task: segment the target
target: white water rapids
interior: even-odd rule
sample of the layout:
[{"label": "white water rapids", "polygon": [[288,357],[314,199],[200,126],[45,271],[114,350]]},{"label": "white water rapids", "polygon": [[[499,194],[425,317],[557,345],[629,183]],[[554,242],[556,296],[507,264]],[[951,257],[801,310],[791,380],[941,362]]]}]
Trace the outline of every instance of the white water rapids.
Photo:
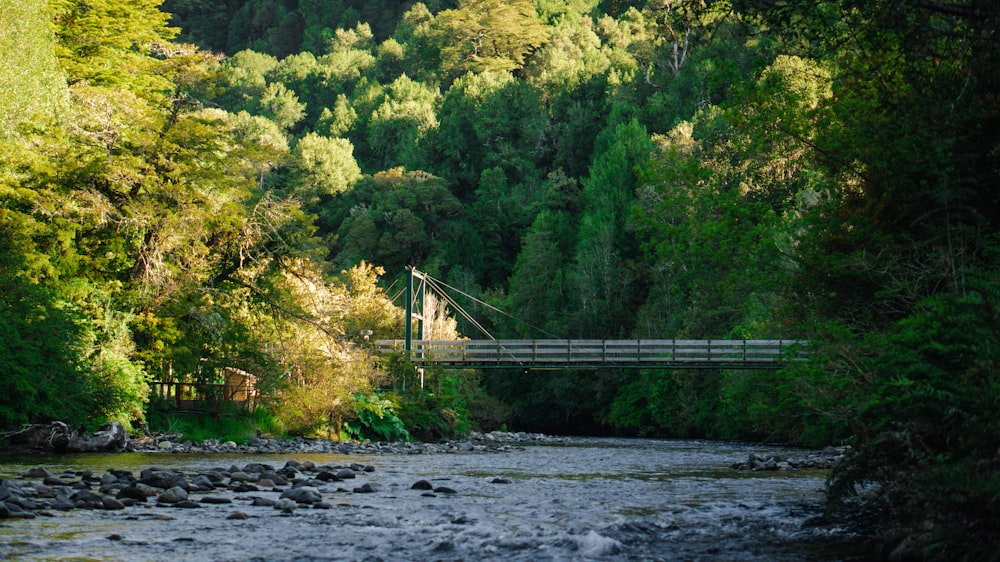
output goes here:
[{"label": "white water rapids", "polygon": [[[151,466],[183,471],[190,476],[204,470],[264,462],[280,469],[288,459],[319,464],[371,464],[377,470],[360,475],[355,482],[334,482],[319,489],[332,509],[296,509],[289,515],[273,508],[249,505],[251,496],[278,498],[279,492],[212,492],[232,498],[234,503],[189,509],[136,505],[120,511],[86,510],[54,511],[34,519],[0,519],[0,559],[53,560],[419,560],[768,560],[852,560],[846,547],[851,540],[841,528],[806,523],[820,514],[824,471],[742,473],[728,468],[751,452],[800,457],[804,452],[764,446],[703,441],[568,438],[561,444],[533,445],[505,452],[356,456],[332,455],[186,455],[159,453],[0,459],[0,478],[18,478],[30,467],[43,465],[53,472],[87,469],[98,475],[111,468],[138,471]],[[458,492],[427,497],[410,486],[422,478]],[[367,482],[375,486],[375,493],[337,492]],[[225,518],[235,510],[250,516],[242,521]]]}]

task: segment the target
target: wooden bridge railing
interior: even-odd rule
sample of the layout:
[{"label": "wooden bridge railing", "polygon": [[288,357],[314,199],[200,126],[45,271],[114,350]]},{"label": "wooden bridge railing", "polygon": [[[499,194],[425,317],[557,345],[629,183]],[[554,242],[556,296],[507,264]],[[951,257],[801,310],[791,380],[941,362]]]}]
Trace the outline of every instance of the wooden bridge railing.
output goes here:
[{"label": "wooden bridge railing", "polygon": [[[779,369],[788,361],[804,359],[807,342],[800,340],[642,340],[415,340],[411,342],[411,357],[415,363],[457,368],[523,367],[540,368],[702,368]],[[405,351],[405,340],[377,340],[374,344],[375,353],[381,355]]]},{"label": "wooden bridge railing", "polygon": [[217,405],[224,401],[233,402],[248,410],[255,409],[258,394],[254,387],[246,385],[239,386],[228,384],[202,384],[175,382],[163,382],[158,381],[150,383],[151,396],[174,403],[178,411],[204,411],[211,405]]}]

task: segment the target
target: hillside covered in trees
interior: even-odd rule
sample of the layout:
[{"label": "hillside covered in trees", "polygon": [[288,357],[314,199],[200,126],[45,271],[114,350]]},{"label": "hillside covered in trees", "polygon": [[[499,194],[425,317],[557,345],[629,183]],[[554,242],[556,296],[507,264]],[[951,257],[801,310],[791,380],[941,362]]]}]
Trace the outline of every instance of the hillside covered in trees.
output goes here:
[{"label": "hillside covered in trees", "polygon": [[[901,529],[913,529],[936,557],[998,558],[1000,307],[1000,68],[999,7],[985,0],[796,2],[791,0],[669,1],[529,0],[504,1],[100,0],[0,1],[0,428],[56,419],[92,424],[115,419],[139,429],[164,405],[148,398],[153,379],[214,383],[228,367],[255,374],[272,426],[291,433],[387,438],[448,436],[477,425],[547,431],[768,440],[814,445],[849,442],[857,453],[830,481],[834,499],[874,482],[882,512]],[[468,307],[498,338],[791,338],[811,340],[811,361],[777,372],[547,372],[429,373],[427,390],[405,383],[412,370],[397,361],[373,370],[362,338],[395,338],[404,330],[396,281],[406,266],[416,266],[490,305]],[[438,334],[477,336],[473,326],[441,317]],[[984,540],[938,542],[955,534]]]}]

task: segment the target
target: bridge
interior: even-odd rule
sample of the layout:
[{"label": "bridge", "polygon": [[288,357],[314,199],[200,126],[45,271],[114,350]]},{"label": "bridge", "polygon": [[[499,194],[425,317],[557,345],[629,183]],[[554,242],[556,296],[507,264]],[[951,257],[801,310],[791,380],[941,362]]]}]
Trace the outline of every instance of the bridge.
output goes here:
[{"label": "bridge", "polygon": [[[413,363],[423,367],[461,368],[590,369],[615,368],[711,369],[779,369],[791,362],[805,359],[808,342],[800,340],[774,339],[706,339],[611,339],[495,339],[443,289],[447,287],[498,312],[503,312],[411,267],[407,274],[405,310],[405,332],[403,340],[378,340],[371,343],[375,355],[405,354]],[[490,338],[486,340],[439,340],[422,338],[426,317],[422,310],[426,297],[426,290],[432,290]],[[417,329],[417,338],[413,337],[414,323]],[[421,281],[418,286],[414,287],[414,279]]]},{"label": "bridge", "polygon": [[599,369],[605,368],[720,369],[780,369],[789,362],[803,359],[806,342],[798,340],[702,340],[680,339],[592,340],[537,340],[411,340],[408,349],[406,340],[378,340],[373,343],[375,354],[409,353],[410,360],[423,367],[464,368]]}]

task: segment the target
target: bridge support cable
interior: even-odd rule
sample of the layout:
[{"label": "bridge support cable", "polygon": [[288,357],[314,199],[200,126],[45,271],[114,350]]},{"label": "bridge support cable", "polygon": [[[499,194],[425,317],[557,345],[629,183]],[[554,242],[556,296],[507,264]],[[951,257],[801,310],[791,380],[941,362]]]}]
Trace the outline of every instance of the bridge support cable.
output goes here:
[{"label": "bridge support cable", "polygon": [[[688,340],[668,339],[600,340],[577,340],[563,339],[513,316],[496,307],[409,266],[406,287],[405,340],[381,340],[374,342],[377,355],[404,351],[407,358],[421,367],[460,368],[602,369],[607,368],[708,369],[780,369],[792,362],[805,361],[809,355],[809,342],[801,340]],[[486,336],[489,340],[424,340],[425,322],[433,322],[437,311],[425,312],[427,289]],[[453,297],[448,290],[461,295],[480,305],[552,337],[547,340],[498,340]],[[414,318],[418,333],[414,342],[413,332]]]},{"label": "bridge support cable", "polygon": [[[445,288],[455,292],[490,310],[494,311],[531,327],[548,335],[554,335],[542,329],[532,325],[488,303],[412,267],[408,267],[407,281],[407,303],[411,308],[407,309],[406,318],[413,318],[412,305],[414,298],[413,277],[419,279],[421,288],[427,287],[448,304],[460,315],[492,341],[498,343],[498,352],[503,352],[503,345],[484,326],[453,298]],[[412,330],[407,322],[407,329],[405,350],[408,356],[412,353]],[[421,308],[420,317],[424,317],[422,297],[420,301]],[[423,340],[422,333],[416,339]],[[509,358],[513,359],[515,355],[511,354]]]}]

